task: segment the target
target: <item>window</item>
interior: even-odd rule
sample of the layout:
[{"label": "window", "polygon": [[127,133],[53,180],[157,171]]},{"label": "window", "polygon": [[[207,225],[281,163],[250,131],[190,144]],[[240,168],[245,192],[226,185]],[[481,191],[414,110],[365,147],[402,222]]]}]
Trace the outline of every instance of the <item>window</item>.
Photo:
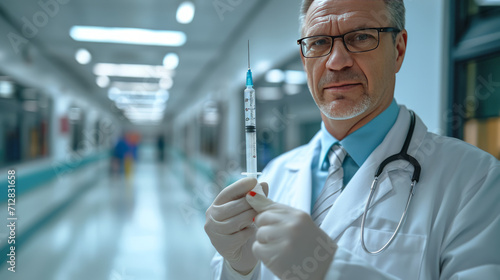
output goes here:
[{"label": "window", "polygon": [[25,87],[17,83],[9,77],[0,75],[0,166],[6,166],[45,157],[49,155],[49,123],[51,112],[51,99],[37,89]]},{"label": "window", "polygon": [[449,103],[448,126],[448,133],[453,136],[464,140],[500,158],[500,67],[500,10],[500,6],[492,6],[491,1],[473,0],[461,0],[459,1],[451,1],[451,7],[455,16],[452,20],[453,36],[452,40],[450,65],[452,72],[450,84],[451,91]]}]

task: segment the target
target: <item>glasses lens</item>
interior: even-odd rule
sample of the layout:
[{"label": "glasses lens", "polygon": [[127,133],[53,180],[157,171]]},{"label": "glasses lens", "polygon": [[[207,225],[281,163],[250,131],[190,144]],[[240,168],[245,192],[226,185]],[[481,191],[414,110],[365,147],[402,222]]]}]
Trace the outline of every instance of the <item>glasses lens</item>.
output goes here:
[{"label": "glasses lens", "polygon": [[318,57],[326,55],[330,52],[332,45],[332,38],[324,36],[314,36],[316,37],[312,37],[304,39],[301,44],[303,55],[306,57]]},{"label": "glasses lens", "polygon": [[347,33],[344,37],[345,43],[350,52],[360,52],[367,51],[375,49],[378,45],[379,37],[379,32],[375,29],[366,29],[364,30],[360,30]]}]

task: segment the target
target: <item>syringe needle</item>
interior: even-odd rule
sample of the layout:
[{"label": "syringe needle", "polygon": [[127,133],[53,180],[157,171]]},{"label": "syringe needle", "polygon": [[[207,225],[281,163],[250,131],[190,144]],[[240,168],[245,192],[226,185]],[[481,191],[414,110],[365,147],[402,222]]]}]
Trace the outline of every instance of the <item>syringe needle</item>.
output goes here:
[{"label": "syringe needle", "polygon": [[250,58],[249,45],[249,41],[248,39],[248,44],[247,48],[248,52],[248,69],[250,69]]}]

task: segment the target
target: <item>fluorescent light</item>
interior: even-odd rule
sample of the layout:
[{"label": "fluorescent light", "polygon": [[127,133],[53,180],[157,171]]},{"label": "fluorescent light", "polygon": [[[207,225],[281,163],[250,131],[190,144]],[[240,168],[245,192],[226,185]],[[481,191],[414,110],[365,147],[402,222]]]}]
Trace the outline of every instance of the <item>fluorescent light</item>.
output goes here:
[{"label": "fluorescent light", "polygon": [[166,106],[159,107],[153,106],[147,106],[143,107],[129,107],[125,110],[127,113],[136,114],[162,114],[166,110]]},{"label": "fluorescent light", "polygon": [[302,92],[302,86],[298,84],[294,84],[286,83],[283,86],[283,88],[284,92],[288,95],[294,95],[298,94]]},{"label": "fluorescent light", "polygon": [[256,96],[258,100],[265,101],[279,100],[283,98],[283,95],[279,87],[259,87],[256,91]]},{"label": "fluorescent light", "polygon": [[[113,96],[119,97],[122,96],[133,99],[157,99],[161,100],[168,99],[169,93],[168,95],[168,91],[161,90],[157,91],[122,91],[115,89],[117,88],[113,88],[108,91],[108,95]],[[115,100],[117,98],[115,98],[111,100]]]},{"label": "fluorescent light", "polygon": [[261,61],[257,62],[256,66],[251,68],[255,76],[257,76],[264,72],[268,71],[271,67],[272,65],[270,61],[269,61],[263,60],[265,61]]},{"label": "fluorescent light", "polygon": [[166,107],[166,103],[162,102],[154,101],[146,101],[138,102],[134,101],[134,102],[122,100],[121,99],[117,101],[115,101],[116,107],[124,111],[131,110],[131,108],[142,108],[155,108],[155,110],[162,110]]},{"label": "fluorescent light", "polygon": [[132,28],[114,28],[91,26],[73,26],[70,30],[70,36],[77,41],[111,43],[132,44],[146,45],[165,46],[180,46],[184,45],[186,41],[186,37],[185,33],[178,31],[155,30]]},{"label": "fluorescent light", "polygon": [[190,1],[186,1],[182,3],[178,7],[177,11],[176,16],[177,21],[182,24],[187,24],[191,22],[193,20],[195,12],[195,8],[194,4]]},{"label": "fluorescent light", "polygon": [[110,79],[106,76],[98,76],[96,79],[96,83],[99,87],[104,88],[108,87],[110,83]]},{"label": "fluorescent light", "polygon": [[77,62],[83,65],[90,63],[92,56],[88,50],[81,48],[83,49],[78,49],[76,53],[75,54],[75,58]]},{"label": "fluorescent light", "polygon": [[159,85],[161,89],[163,89],[168,90],[172,88],[173,84],[173,79],[170,77],[164,77],[166,78],[162,78],[159,82]]},{"label": "fluorescent light", "polygon": [[136,110],[132,109],[129,109],[124,112],[125,116],[140,117],[146,116],[151,117],[158,117],[163,116],[164,111],[156,111],[152,112]]},{"label": "fluorescent light", "polygon": [[174,73],[172,70],[167,69],[163,66],[159,65],[151,65],[129,64],[117,64],[103,63],[99,63],[94,66],[93,73],[98,76],[119,77],[148,78],[163,78],[172,77]]},{"label": "fluorescent light", "polygon": [[296,70],[289,70],[285,71],[285,82],[288,84],[306,84],[307,82],[307,76],[305,72],[304,71]]},{"label": "fluorescent light", "polygon": [[129,82],[113,82],[110,87],[118,89],[122,92],[126,91],[145,92],[143,91],[150,92],[154,92],[159,91],[160,87],[159,83],[149,83]]},{"label": "fluorescent light", "polygon": [[160,120],[164,118],[163,113],[159,114],[152,114],[148,113],[144,114],[124,113],[124,114],[128,119],[143,120],[149,120],[153,121],[156,120]]},{"label": "fluorescent light", "polygon": [[173,70],[176,69],[179,63],[179,58],[177,54],[173,53],[169,53],[164,57],[163,62],[163,64],[165,68]]},{"label": "fluorescent light", "polygon": [[0,80],[0,97],[9,98],[13,97],[14,91],[15,91],[15,87],[13,82],[8,80]]},{"label": "fluorescent light", "polygon": [[164,113],[163,112],[155,113],[143,113],[135,112],[131,111],[133,112],[125,112],[124,114],[127,118],[132,119],[149,119],[153,120],[158,119],[163,119],[164,115]]},{"label": "fluorescent light", "polygon": [[285,77],[285,75],[282,70],[278,69],[272,69],[267,72],[265,77],[267,82],[274,83],[280,83],[284,81]]}]

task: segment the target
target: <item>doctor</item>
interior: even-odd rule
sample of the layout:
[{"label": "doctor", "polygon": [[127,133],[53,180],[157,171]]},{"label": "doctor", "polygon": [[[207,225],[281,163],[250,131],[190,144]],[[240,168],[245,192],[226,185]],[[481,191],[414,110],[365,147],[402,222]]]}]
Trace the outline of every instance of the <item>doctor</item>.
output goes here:
[{"label": "doctor", "polygon": [[[404,3],[399,0],[303,0],[301,14],[302,39],[298,40],[311,94],[321,112],[322,128],[309,144],[293,150],[273,160],[265,169],[259,183],[254,179],[243,179],[224,189],[206,212],[205,230],[218,252],[212,262],[214,279],[500,279],[500,162],[490,155],[461,141],[432,134],[417,116],[413,129],[411,113],[403,106],[397,105],[394,99],[395,76],[403,64],[407,43],[407,32],[404,27]],[[369,209],[365,211],[374,175],[384,159],[401,151],[408,137],[407,153],[421,166],[420,177],[414,189],[411,203],[407,205],[412,177],[417,167],[404,160],[397,160],[386,165],[379,176]],[[407,212],[396,235],[392,238],[407,206]],[[377,254],[372,254],[390,241],[389,245]]]}]

